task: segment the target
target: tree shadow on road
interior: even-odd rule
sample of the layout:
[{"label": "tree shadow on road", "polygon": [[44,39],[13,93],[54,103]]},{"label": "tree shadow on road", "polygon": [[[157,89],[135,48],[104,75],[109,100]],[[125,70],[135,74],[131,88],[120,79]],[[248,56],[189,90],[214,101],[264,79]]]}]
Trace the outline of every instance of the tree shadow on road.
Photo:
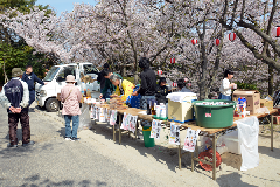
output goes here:
[{"label": "tree shadow on road", "polygon": [[233,173],[222,175],[216,180],[219,186],[223,187],[227,186],[229,187],[233,186],[244,187],[256,187],[258,186],[252,185],[248,184],[250,183],[243,182],[241,179],[242,177],[243,176],[238,173],[234,172]]},{"label": "tree shadow on road", "polygon": [[[58,181],[53,181],[49,179],[45,179],[41,178],[40,174],[36,174],[24,179],[23,180],[22,185],[19,187],[33,187],[48,186],[52,186],[63,187],[67,186],[69,187],[74,186],[72,187],[77,187],[82,186],[80,187],[98,186],[107,186],[107,183],[102,181],[97,180],[94,182],[93,182],[89,180],[76,181],[74,180],[64,180],[57,182]],[[6,179],[2,180],[2,184],[0,183],[1,185],[5,185],[5,180]]]}]

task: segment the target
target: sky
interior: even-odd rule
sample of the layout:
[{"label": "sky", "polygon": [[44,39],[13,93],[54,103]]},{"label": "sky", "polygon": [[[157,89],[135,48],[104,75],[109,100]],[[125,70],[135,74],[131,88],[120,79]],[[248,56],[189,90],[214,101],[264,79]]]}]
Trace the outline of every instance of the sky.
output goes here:
[{"label": "sky", "polygon": [[54,8],[54,9],[57,14],[57,16],[60,16],[62,12],[66,11],[71,12],[74,7],[74,4],[77,3],[82,4],[84,1],[84,4],[89,4],[95,6],[97,4],[97,0],[83,0],[85,1],[79,0],[36,0],[35,5],[49,5]]}]

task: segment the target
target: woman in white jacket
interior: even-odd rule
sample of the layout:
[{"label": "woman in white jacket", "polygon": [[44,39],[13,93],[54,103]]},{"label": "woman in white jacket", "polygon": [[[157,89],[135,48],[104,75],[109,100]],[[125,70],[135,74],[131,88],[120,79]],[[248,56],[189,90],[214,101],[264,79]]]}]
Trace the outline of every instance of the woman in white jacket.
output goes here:
[{"label": "woman in white jacket", "polygon": [[219,99],[225,99],[229,101],[231,101],[231,89],[232,89],[234,85],[237,85],[234,83],[230,83],[230,81],[229,81],[233,76],[233,72],[231,70],[227,69],[224,72],[224,78],[221,85],[220,90],[221,93],[220,94],[218,98]]}]

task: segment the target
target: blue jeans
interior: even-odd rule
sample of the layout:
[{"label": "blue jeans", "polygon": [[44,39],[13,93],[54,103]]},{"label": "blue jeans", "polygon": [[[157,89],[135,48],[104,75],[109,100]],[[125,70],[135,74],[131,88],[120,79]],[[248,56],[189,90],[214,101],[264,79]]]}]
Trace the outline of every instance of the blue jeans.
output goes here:
[{"label": "blue jeans", "polygon": [[110,98],[110,97],[112,94],[110,89],[106,89],[108,90],[105,92],[105,95],[103,95],[103,99]]},{"label": "blue jeans", "polygon": [[[77,138],[77,131],[79,123],[79,118],[78,114],[77,116],[72,116],[66,115],[64,116],[65,122],[65,138]],[[72,119],[72,129],[71,131],[70,122]]]},{"label": "blue jeans", "polygon": [[231,101],[231,96],[226,96],[221,93],[220,94],[218,98],[219,99],[224,99],[230,101]]}]

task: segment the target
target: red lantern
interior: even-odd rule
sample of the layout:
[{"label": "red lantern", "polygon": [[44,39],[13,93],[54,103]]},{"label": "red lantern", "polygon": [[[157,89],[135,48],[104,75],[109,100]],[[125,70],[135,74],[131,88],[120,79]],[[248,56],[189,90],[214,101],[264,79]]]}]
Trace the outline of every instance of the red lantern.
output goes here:
[{"label": "red lantern", "polygon": [[230,33],[229,36],[229,40],[231,41],[235,41],[236,37],[236,33]]},{"label": "red lantern", "polygon": [[170,58],[170,64],[175,63],[175,58]]},{"label": "red lantern", "polygon": [[217,39],[215,41],[217,47],[219,44],[219,40]]},{"label": "red lantern", "polygon": [[198,42],[196,41],[198,40],[194,39],[190,41],[192,42],[190,43],[196,44]]},{"label": "red lantern", "polygon": [[173,85],[174,87],[177,86],[177,83],[173,82]]},{"label": "red lantern", "polygon": [[162,70],[158,70],[158,75],[162,75]]},{"label": "red lantern", "polygon": [[187,82],[188,80],[188,78],[184,78],[184,82]]},{"label": "red lantern", "polygon": [[175,64],[175,58],[173,58],[173,64]]},{"label": "red lantern", "polygon": [[278,37],[280,37],[280,27],[276,27],[274,28],[273,28],[272,32],[273,36]]}]

